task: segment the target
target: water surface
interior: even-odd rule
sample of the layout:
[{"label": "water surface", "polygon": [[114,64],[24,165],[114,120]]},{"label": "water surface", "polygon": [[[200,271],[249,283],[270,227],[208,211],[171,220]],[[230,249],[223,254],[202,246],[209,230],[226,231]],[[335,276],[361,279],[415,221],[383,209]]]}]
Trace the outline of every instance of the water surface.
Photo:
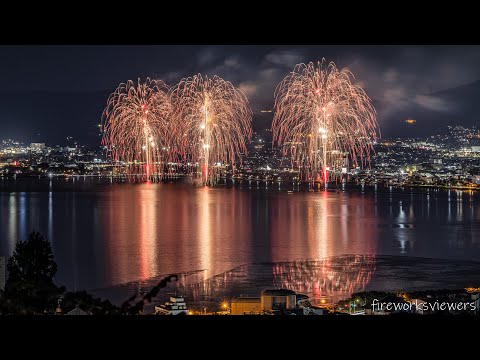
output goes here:
[{"label": "water surface", "polygon": [[[392,255],[404,257],[480,261],[480,195],[475,192],[416,189],[367,188],[322,192],[288,192],[271,184],[265,190],[265,184],[241,187],[196,187],[181,183],[149,183],[139,184],[115,183],[103,179],[80,179],[71,180],[18,180],[14,182],[0,179],[0,256],[10,256],[17,241],[25,238],[31,229],[40,230],[51,243],[59,270],[55,281],[72,289],[102,289],[133,282],[146,281],[166,274],[198,271],[199,284],[243,266],[256,267],[251,264],[276,264],[268,271],[286,273],[301,283],[305,272],[330,282],[328,272],[315,272],[300,264],[318,264],[343,255],[374,256]],[[359,273],[366,288],[376,270],[374,265],[367,273]],[[287,286],[293,282],[271,280],[271,287]],[[419,267],[419,276],[429,276],[424,267]],[[296,264],[284,269],[282,263]],[[407,266],[415,267],[415,260]]]}]

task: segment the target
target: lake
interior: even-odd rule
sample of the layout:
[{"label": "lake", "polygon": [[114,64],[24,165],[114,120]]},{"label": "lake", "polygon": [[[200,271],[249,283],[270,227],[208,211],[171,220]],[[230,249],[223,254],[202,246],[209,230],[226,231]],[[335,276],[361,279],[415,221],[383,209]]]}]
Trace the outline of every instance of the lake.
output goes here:
[{"label": "lake", "polygon": [[[401,271],[414,272],[418,279],[426,281],[436,273],[422,259],[442,264],[448,260],[448,264],[468,264],[469,272],[477,265],[480,274],[480,194],[466,191],[425,189],[360,187],[318,192],[289,192],[272,184],[256,183],[251,186],[197,187],[184,183],[116,183],[108,179],[89,178],[63,180],[0,180],[0,256],[11,256],[17,241],[25,239],[31,229],[39,230],[51,243],[59,267],[55,281],[72,289],[99,290],[105,297],[110,293],[104,289],[113,289],[130,284],[149,283],[168,273],[195,273],[189,284],[207,284],[240,272],[244,278],[241,286],[234,281],[226,281],[223,285],[231,296],[248,291],[245,284],[259,290],[268,286],[294,288],[293,283],[300,281],[304,286],[298,289],[310,295],[320,292],[314,283],[332,282],[334,275],[323,268],[339,263],[335,268],[339,282],[345,285],[342,292],[331,291],[330,298],[342,297],[352,288],[346,287],[348,271],[358,278],[356,289],[371,289],[375,271],[379,272],[376,259],[382,259],[383,272],[388,270],[385,259],[407,258],[409,266],[401,265],[385,282],[398,278]],[[458,275],[458,279],[450,278],[449,286],[464,286],[465,275]],[[253,280],[261,274],[265,282]],[[378,288],[386,288],[378,281]]]}]

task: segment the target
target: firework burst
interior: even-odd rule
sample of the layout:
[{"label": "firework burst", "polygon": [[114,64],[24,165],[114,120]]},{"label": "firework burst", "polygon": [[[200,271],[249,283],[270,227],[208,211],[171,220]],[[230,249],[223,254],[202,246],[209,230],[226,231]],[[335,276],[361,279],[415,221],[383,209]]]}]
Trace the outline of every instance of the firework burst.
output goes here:
[{"label": "firework burst", "polygon": [[125,83],[121,83],[115,91],[109,98],[102,117],[103,135],[102,143],[110,151],[112,160],[126,169],[128,174],[140,175],[149,180],[163,177],[165,164],[173,151],[172,147],[172,135],[169,129],[169,122],[172,112],[172,108],[169,98],[167,85],[159,80],[151,80],[147,78],[143,84],[140,79],[136,82],[130,80]]},{"label": "firework burst", "polygon": [[[218,174],[216,170],[218,164],[234,164],[236,159],[247,152],[246,142],[250,140],[252,133],[251,125],[252,113],[245,95],[230,83],[217,76],[210,78],[199,74],[182,80],[172,89],[171,94],[172,103],[175,107],[176,131],[177,138],[182,145],[183,152],[181,156],[189,163],[195,164],[190,171],[196,174],[200,174],[201,181],[205,184],[213,184]],[[200,165],[201,172],[197,171],[196,164]]]},{"label": "firework burst", "polygon": [[310,181],[321,179],[327,184],[329,172],[334,178],[338,176],[347,159],[354,166],[367,164],[372,150],[372,141],[377,138],[378,126],[376,120],[376,113],[370,99],[361,87],[352,83],[353,75],[347,70],[338,70],[333,62],[327,63],[323,58],[321,62],[296,65],[294,69],[275,89],[275,112],[272,127],[275,142],[282,146],[284,155],[290,154],[293,167],[299,170],[303,177]]}]

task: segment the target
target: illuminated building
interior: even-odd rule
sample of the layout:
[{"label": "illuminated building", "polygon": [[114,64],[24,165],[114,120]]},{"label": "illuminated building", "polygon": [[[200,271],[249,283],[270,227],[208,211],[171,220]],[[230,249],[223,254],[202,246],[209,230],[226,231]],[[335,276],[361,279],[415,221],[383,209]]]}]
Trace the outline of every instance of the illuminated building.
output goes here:
[{"label": "illuminated building", "polygon": [[180,296],[172,296],[171,298],[170,296],[170,301],[165,303],[164,305],[156,306],[155,307],[155,314],[162,315],[171,315],[188,314],[188,311],[184,298]]},{"label": "illuminated building", "polygon": [[261,297],[238,297],[231,300],[231,315],[249,315],[260,314],[264,312],[269,312],[281,309],[292,309],[297,308],[297,295],[294,291],[285,289],[278,289],[274,290],[263,290],[261,293]]},{"label": "illuminated building", "polygon": [[261,306],[264,311],[270,311],[278,309],[290,309],[296,307],[296,294],[293,290],[280,289],[278,290],[263,290],[261,294]]},{"label": "illuminated building", "polygon": [[261,299],[258,297],[238,297],[231,300],[231,315],[252,315],[261,313]]},{"label": "illuminated building", "polygon": [[30,146],[31,151],[38,152],[40,152],[44,150],[45,148],[45,143],[31,143]]}]

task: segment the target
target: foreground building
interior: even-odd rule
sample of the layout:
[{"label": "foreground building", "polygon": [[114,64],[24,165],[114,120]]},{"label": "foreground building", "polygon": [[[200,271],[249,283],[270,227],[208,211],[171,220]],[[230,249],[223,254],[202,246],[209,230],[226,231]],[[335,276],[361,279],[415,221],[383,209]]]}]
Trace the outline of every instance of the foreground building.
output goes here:
[{"label": "foreground building", "polygon": [[239,297],[231,299],[231,315],[256,315],[278,313],[286,313],[302,315],[312,314],[323,315],[323,309],[318,308],[306,305],[305,301],[307,297],[300,294],[296,294],[293,290],[279,289],[277,290],[263,290],[260,297]]},{"label": "foreground building", "polygon": [[182,314],[184,315],[188,314],[187,306],[185,300],[182,296],[172,296],[169,301],[164,304],[159,306],[155,306],[155,315],[178,315]]},{"label": "foreground building", "polygon": [[297,307],[297,297],[295,292],[291,290],[281,289],[277,290],[263,290],[261,293],[261,306],[263,311],[270,311],[284,309],[292,309]]},{"label": "foreground building", "polygon": [[277,290],[263,290],[260,297],[240,297],[232,299],[231,304],[231,315],[256,315],[277,310],[282,310],[293,309],[297,307],[296,300],[296,294],[294,291],[283,289]]},{"label": "foreground building", "polygon": [[232,299],[231,304],[231,315],[258,315],[262,313],[261,301],[261,297],[240,297]]}]

